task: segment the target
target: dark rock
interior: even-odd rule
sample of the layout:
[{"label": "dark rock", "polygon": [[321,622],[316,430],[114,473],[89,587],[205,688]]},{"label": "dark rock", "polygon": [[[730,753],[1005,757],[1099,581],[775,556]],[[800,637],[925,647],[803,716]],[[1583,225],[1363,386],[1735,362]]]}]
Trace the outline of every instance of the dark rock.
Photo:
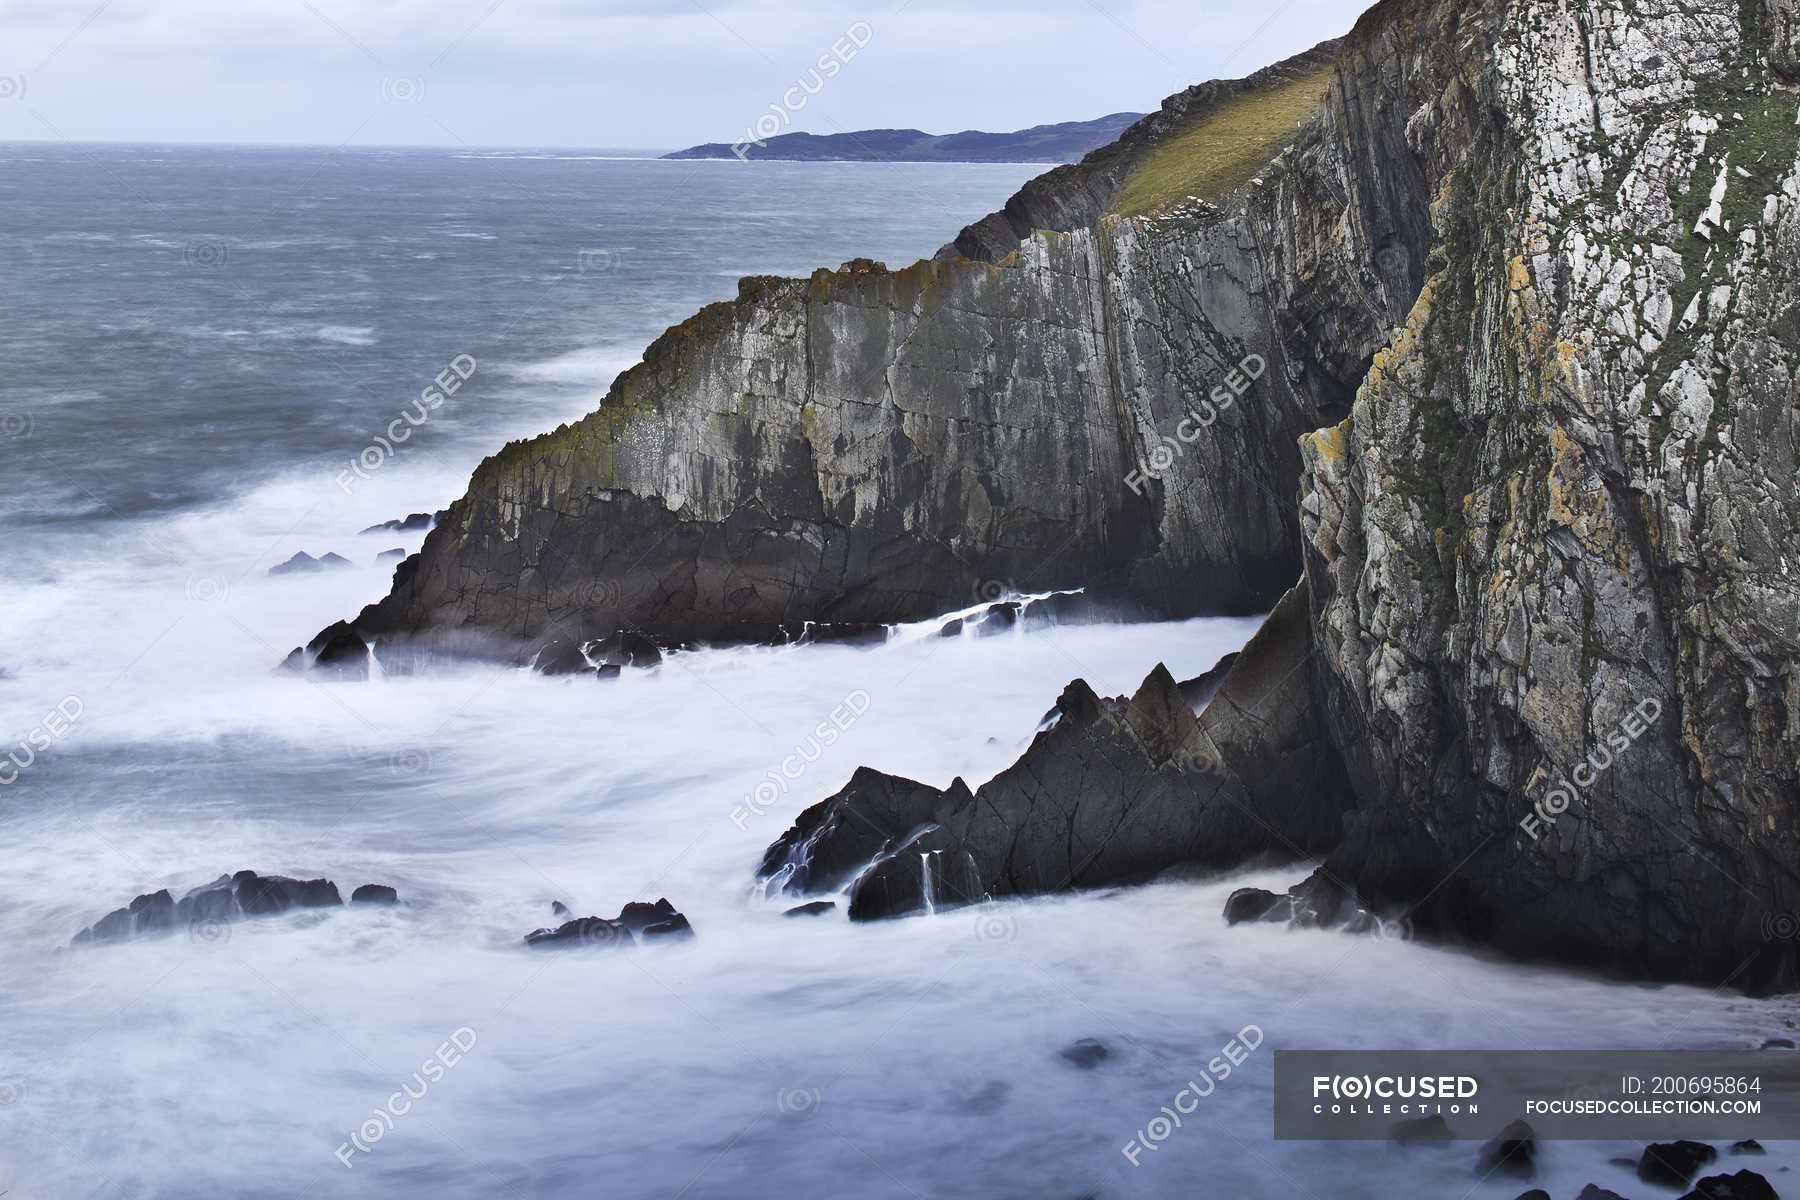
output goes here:
[{"label": "dark rock", "polygon": [[1018,625],[1023,606],[1018,602],[1008,601],[991,605],[984,612],[975,628],[976,636],[988,636],[1012,630]]},{"label": "dark rock", "polygon": [[1453,1133],[1440,1113],[1427,1117],[1403,1120],[1396,1123],[1390,1128],[1390,1134],[1394,1141],[1402,1144],[1447,1142],[1453,1139]]},{"label": "dark rock", "polygon": [[296,647],[286,657],[276,669],[283,672],[297,673],[305,671],[307,664],[307,654],[304,648]]},{"label": "dark rock", "polygon": [[435,519],[434,513],[414,513],[402,519],[392,520],[368,527],[359,532],[364,535],[385,532],[413,532],[431,529]]},{"label": "dark rock", "polygon": [[357,904],[396,905],[399,901],[397,890],[388,885],[366,884],[356,888],[352,894],[350,903]]},{"label": "dark rock", "polygon": [[[190,890],[177,902],[166,889],[136,897],[127,908],[114,911],[89,928],[77,934],[72,944],[116,941],[124,938],[168,933],[181,926],[191,930],[205,926],[229,924],[247,917],[274,915],[294,909],[342,906],[336,886],[328,879],[299,880],[282,876],[261,876],[248,869]],[[369,888],[358,889],[356,899]],[[393,889],[380,888],[391,896]]]},{"label": "dark rock", "polygon": [[137,897],[128,908],[134,917],[132,931],[135,935],[172,931],[175,924],[175,901],[166,889]]},{"label": "dark rock", "polygon": [[[553,929],[538,929],[526,935],[525,944],[539,949],[563,949],[590,945],[609,946],[633,945],[639,939],[663,939],[693,937],[691,923],[665,897],[653,903],[637,901],[627,903],[617,918],[611,920],[592,916],[573,919]],[[553,913],[560,916],[568,910],[559,902],[554,902]]]},{"label": "dark rock", "polygon": [[1552,1200],[1550,1194],[1542,1189],[1532,1189],[1519,1195],[1515,1200]]},{"label": "dark rock", "polygon": [[1704,1178],[1680,1200],[1779,1200],[1779,1195],[1763,1176],[1748,1170],[1742,1170],[1730,1175],[1721,1174]]},{"label": "dark rock", "polygon": [[568,949],[594,947],[609,948],[627,947],[633,944],[633,935],[622,923],[591,916],[571,920],[554,929],[539,929],[525,935],[525,944],[536,949]]},{"label": "dark rock", "polygon": [[693,938],[695,934],[688,919],[685,915],[677,913],[673,917],[645,926],[641,932],[641,936],[646,939],[666,939],[677,940]]},{"label": "dark rock", "polygon": [[345,622],[339,622],[320,633],[307,647],[313,669],[343,681],[366,681],[370,673],[370,653],[368,645],[359,633]]},{"label": "dark rock", "polygon": [[1791,1050],[1797,1048],[1794,1040],[1783,1037],[1765,1039],[1760,1049],[1787,1049]]},{"label": "dark rock", "polygon": [[407,555],[405,548],[392,548],[378,553],[375,560],[377,565],[391,561],[397,562],[403,560]]},{"label": "dark rock", "polygon": [[931,831],[904,843],[862,872],[851,891],[848,915],[852,921],[876,920],[907,915],[921,910],[942,911],[978,902],[986,897],[976,865],[965,851],[937,846]]},{"label": "dark rock", "polygon": [[296,908],[333,907],[343,905],[335,884],[326,879],[300,880],[279,876],[261,876],[246,869],[235,874],[232,879],[238,904],[245,916],[272,915]]},{"label": "dark rock", "polygon": [[604,681],[615,680],[621,677],[623,668],[615,664],[606,664],[597,668],[595,674],[597,679]]},{"label": "dark rock", "polygon": [[289,560],[268,569],[268,574],[272,576],[315,572],[322,568],[319,560],[304,552],[297,552]]},{"label": "dark rock", "polygon": [[937,636],[945,638],[957,638],[963,634],[965,627],[965,621],[961,618],[956,618],[947,622],[938,629]]},{"label": "dark rock", "polygon": [[1479,1157],[1477,1171],[1482,1178],[1497,1175],[1528,1179],[1535,1174],[1536,1145],[1533,1131],[1529,1124],[1519,1119],[1507,1125],[1497,1137],[1484,1144]]},{"label": "dark rock", "polygon": [[121,908],[110,913],[91,927],[91,939],[96,942],[105,942],[123,940],[133,933],[133,915],[129,909]]},{"label": "dark rock", "polygon": [[[767,852],[758,874],[767,888],[798,896],[832,893],[850,884],[850,916],[864,920],[926,909],[922,853],[931,853],[937,868],[935,903],[941,907],[992,897],[1141,881],[1173,866],[1230,867],[1255,854],[1305,855],[1335,844],[1348,801],[1348,787],[1321,753],[1326,748],[1306,687],[1305,599],[1303,591],[1285,601],[1236,662],[1218,698],[1197,717],[1167,670],[1159,666],[1129,700],[1110,706],[1079,680],[1063,692],[1052,726],[1037,735],[1021,761],[972,794],[960,779],[941,790],[867,769],[857,771],[845,789],[807,810]],[[1311,923],[1352,919],[1358,908],[1321,876],[1294,891]]]},{"label": "dark rock", "polygon": [[1755,1139],[1745,1139],[1734,1143],[1730,1146],[1729,1151],[1732,1155],[1747,1155],[1758,1156],[1767,1154],[1765,1148]]},{"label": "dark rock", "polygon": [[1233,652],[1226,655],[1212,668],[1200,676],[1180,684],[1180,692],[1184,699],[1196,713],[1202,712],[1217,694],[1240,656],[1240,652]]},{"label": "dark rock", "polygon": [[598,666],[651,667],[662,662],[662,653],[656,643],[644,634],[633,631],[623,631],[587,646],[588,654]]},{"label": "dark rock", "polygon": [[1293,914],[1293,902],[1291,896],[1275,894],[1259,888],[1240,888],[1232,893],[1225,906],[1224,915],[1228,925],[1236,925],[1244,922],[1261,921],[1291,921]]},{"label": "dark rock", "polygon": [[[1578,1196],[1576,1200],[1627,1200],[1617,1193],[1594,1184],[1588,1184]],[[1635,1165],[1634,1160],[1625,1160],[1625,1166],[1630,1167]]]},{"label": "dark rock", "polygon": [[553,916],[567,916],[571,915],[571,910],[562,901],[553,901],[551,907]]},{"label": "dark rock", "polygon": [[1668,1143],[1654,1144],[1647,1146],[1637,1166],[1638,1179],[1646,1183],[1677,1188],[1686,1187],[1701,1168],[1717,1160],[1717,1151],[1709,1144],[1684,1140]]},{"label": "dark rock", "polygon": [[836,901],[820,900],[799,905],[786,910],[783,915],[787,917],[818,916],[835,911],[837,907]]},{"label": "dark rock", "polygon": [[535,670],[543,674],[553,676],[577,674],[592,674],[596,668],[588,660],[577,642],[566,639],[557,639],[546,644],[539,652],[533,664]]},{"label": "dark rock", "polygon": [[635,901],[627,903],[616,920],[627,927],[634,935],[644,932],[649,926],[670,920],[680,915],[671,903],[664,897],[653,903]]},{"label": "dark rock", "polygon": [[1095,1038],[1083,1038],[1057,1051],[1061,1058],[1082,1070],[1093,1070],[1111,1056],[1111,1051],[1105,1044]]}]

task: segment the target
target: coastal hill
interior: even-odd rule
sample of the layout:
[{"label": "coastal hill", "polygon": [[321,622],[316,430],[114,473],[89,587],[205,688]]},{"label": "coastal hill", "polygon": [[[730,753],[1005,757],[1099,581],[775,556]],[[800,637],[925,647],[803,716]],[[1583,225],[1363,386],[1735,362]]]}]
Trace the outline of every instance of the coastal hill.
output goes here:
[{"label": "coastal hill", "polygon": [[1046,124],[1004,134],[974,130],[936,136],[916,129],[878,129],[822,135],[800,132],[774,136],[759,142],[703,144],[662,156],[668,159],[748,159],[798,161],[960,162],[1072,162],[1115,139],[1144,114],[1120,112],[1089,121]]}]

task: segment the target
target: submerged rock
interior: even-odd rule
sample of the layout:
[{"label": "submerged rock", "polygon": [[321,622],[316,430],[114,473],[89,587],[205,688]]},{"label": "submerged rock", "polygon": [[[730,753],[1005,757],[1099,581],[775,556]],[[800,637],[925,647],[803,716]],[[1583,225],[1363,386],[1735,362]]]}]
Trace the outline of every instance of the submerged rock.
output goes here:
[{"label": "submerged rock", "polygon": [[1498,1175],[1529,1179],[1535,1174],[1536,1145],[1534,1132],[1529,1124],[1521,1120],[1514,1120],[1497,1137],[1484,1144],[1478,1158],[1477,1173],[1483,1178]]},{"label": "submerged rock", "polygon": [[397,905],[399,901],[397,890],[391,886],[374,884],[366,884],[354,889],[350,900],[351,904]]},{"label": "submerged rock", "polygon": [[836,911],[837,905],[835,901],[824,900],[805,903],[788,909],[782,914],[786,917],[818,916]]},{"label": "submerged rock", "polygon": [[1704,1143],[1684,1140],[1668,1143],[1653,1144],[1646,1147],[1637,1166],[1638,1179],[1646,1183],[1677,1188],[1686,1187],[1701,1168],[1715,1161],[1717,1157],[1716,1148]]},{"label": "submerged rock", "polygon": [[547,675],[593,674],[596,666],[589,662],[580,644],[569,639],[559,639],[548,643],[541,649],[532,665],[538,672]]},{"label": "submerged rock", "polygon": [[1093,1070],[1110,1057],[1112,1052],[1103,1042],[1093,1038],[1082,1038],[1058,1051],[1059,1057],[1081,1070]]},{"label": "submerged rock", "polygon": [[[626,904],[617,918],[610,919],[593,916],[572,919],[554,928],[541,928],[525,935],[524,944],[536,949],[569,949],[594,946],[607,948],[629,946],[645,940],[677,940],[694,937],[694,933],[687,917],[678,911],[665,897],[653,903],[636,901]],[[557,916],[569,911],[558,901],[552,907]]]},{"label": "submerged rock", "polygon": [[268,574],[275,576],[316,572],[322,570],[344,568],[352,565],[348,560],[335,553],[327,553],[317,559],[304,552],[298,552],[289,559],[269,569]]},{"label": "submerged rock", "polygon": [[430,529],[439,514],[425,513],[413,513],[402,519],[392,520],[368,527],[359,532],[363,535],[385,532],[414,532]]},{"label": "submerged rock", "polygon": [[320,633],[306,648],[305,655],[312,669],[340,681],[366,681],[370,675],[370,648],[361,636],[345,622],[339,622]]},{"label": "submerged rock", "polygon": [[1741,1170],[1732,1175],[1721,1174],[1704,1178],[1680,1200],[1779,1200],[1779,1194],[1762,1175],[1748,1170]]},{"label": "submerged rock", "polygon": [[[142,895],[74,936],[73,945],[111,942],[133,937],[165,934],[184,927],[193,932],[204,926],[221,926],[252,918],[270,916],[298,909],[342,907],[337,886],[328,879],[301,880],[277,875],[265,876],[244,869],[191,890],[176,902],[167,890]],[[394,889],[381,885],[364,885],[353,894],[353,902],[393,903],[398,899]]]}]

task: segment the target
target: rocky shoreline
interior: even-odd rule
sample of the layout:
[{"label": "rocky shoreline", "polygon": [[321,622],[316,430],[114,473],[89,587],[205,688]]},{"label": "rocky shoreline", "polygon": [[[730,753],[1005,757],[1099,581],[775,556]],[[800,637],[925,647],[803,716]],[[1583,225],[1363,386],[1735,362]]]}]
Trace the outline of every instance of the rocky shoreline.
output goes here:
[{"label": "rocky shoreline", "polygon": [[[1274,612],[1224,678],[1184,688],[1161,669],[1120,702],[1075,682],[1019,763],[982,787],[937,789],[864,770],[769,849],[764,884],[799,898],[839,895],[858,920],[1001,896],[1141,880],[1173,866],[1227,867],[1272,855],[1325,860],[1319,876],[1288,894],[1244,898],[1239,914],[1331,914],[1639,977],[1766,991],[1800,988],[1800,580],[1790,561],[1800,541],[1800,306],[1795,11],[1791,0],[1718,1],[1628,13],[1601,2],[1386,0],[1344,38],[1245,81],[1190,89],[1085,161],[1044,176],[931,260],[897,271],[863,260],[801,280],[757,278],[660,338],[591,416],[490,457],[377,603],[316,639],[295,666],[402,669],[421,654],[479,654],[524,664],[581,649],[629,633],[667,644],[784,640],[809,622],[864,629],[960,608],[985,589],[1074,589],[1142,615]],[[1318,83],[1302,123],[1237,151],[1262,157],[1209,192],[1179,148],[1245,128],[1244,115]],[[1183,184],[1145,202],[1145,179]]]}]

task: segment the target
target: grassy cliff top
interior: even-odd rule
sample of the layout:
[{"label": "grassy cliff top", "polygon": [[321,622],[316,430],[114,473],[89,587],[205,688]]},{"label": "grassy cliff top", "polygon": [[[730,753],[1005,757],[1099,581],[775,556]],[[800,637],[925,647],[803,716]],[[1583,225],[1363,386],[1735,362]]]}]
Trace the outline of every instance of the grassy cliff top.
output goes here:
[{"label": "grassy cliff top", "polygon": [[1149,215],[1191,197],[1214,202],[1246,183],[1292,139],[1301,123],[1316,112],[1332,77],[1333,67],[1323,66],[1295,79],[1233,98],[1196,116],[1188,126],[1163,139],[1131,173],[1114,202],[1114,211],[1126,216]]}]

